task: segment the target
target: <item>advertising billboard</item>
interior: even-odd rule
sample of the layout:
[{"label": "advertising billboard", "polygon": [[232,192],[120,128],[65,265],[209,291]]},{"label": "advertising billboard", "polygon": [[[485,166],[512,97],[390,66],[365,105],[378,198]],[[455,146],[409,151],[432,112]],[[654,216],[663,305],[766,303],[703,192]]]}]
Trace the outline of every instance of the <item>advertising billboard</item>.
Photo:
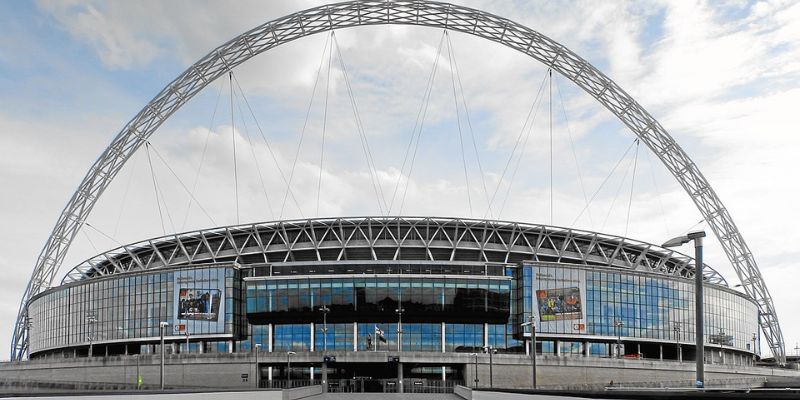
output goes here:
[{"label": "advertising billboard", "polygon": [[539,315],[541,321],[567,320],[583,319],[581,295],[579,287],[569,287],[567,288],[558,288],[537,290],[536,293]]},{"label": "advertising billboard", "polygon": [[224,269],[218,268],[204,268],[202,269],[182,270],[174,272],[174,307],[173,334],[187,334],[191,335],[200,334],[224,333],[224,310],[225,278]]},{"label": "advertising billboard", "polygon": [[532,307],[542,333],[584,334],[586,325],[586,312],[584,302],[586,298],[586,288],[585,271],[581,269],[538,265],[532,265]]}]

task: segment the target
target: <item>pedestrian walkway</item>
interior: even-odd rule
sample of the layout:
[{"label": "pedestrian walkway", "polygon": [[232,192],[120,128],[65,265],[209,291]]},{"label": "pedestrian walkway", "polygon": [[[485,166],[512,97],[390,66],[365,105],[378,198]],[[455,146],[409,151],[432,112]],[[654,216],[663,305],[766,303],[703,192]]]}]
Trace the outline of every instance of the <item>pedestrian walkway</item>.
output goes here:
[{"label": "pedestrian walkway", "polygon": [[307,400],[342,400],[346,399],[359,400],[405,400],[409,399],[414,400],[462,400],[461,398],[451,393],[430,393],[426,394],[420,393],[324,393],[319,395],[308,397]]}]

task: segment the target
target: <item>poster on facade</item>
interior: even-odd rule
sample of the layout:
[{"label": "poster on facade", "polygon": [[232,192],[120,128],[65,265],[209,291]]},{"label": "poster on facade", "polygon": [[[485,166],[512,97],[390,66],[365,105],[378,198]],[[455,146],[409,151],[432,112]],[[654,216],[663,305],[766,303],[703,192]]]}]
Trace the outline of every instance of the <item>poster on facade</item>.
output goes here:
[{"label": "poster on facade", "polygon": [[540,289],[536,291],[538,310],[541,321],[574,320],[583,318],[581,295],[579,287],[568,287],[566,288]]},{"label": "poster on facade", "polygon": [[178,320],[216,320],[218,317],[221,295],[220,290],[208,288],[179,288],[179,299]]},{"label": "poster on facade", "polygon": [[186,334],[190,335],[212,333],[224,333],[224,302],[225,284],[224,269],[207,268],[202,269],[175,271],[174,276],[174,317],[172,330],[174,334]]}]

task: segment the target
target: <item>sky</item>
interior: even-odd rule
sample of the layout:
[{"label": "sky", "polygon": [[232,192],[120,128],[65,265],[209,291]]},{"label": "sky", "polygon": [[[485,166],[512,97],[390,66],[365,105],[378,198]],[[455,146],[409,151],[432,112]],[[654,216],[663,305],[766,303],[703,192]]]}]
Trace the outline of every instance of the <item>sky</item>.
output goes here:
[{"label": "sky", "polygon": [[[705,224],[688,196],[653,155],[614,116],[576,86],[533,59],[490,41],[438,29],[403,26],[358,27],[303,38],[263,53],[208,86],[158,128],[148,147],[133,154],[98,202],[52,283],[56,286],[67,271],[89,257],[120,245],[176,232],[232,224],[319,216],[412,215],[493,218],[595,230],[657,244]],[[754,254],[775,303],[789,355],[799,351],[800,321],[792,307],[800,302],[797,273],[800,181],[796,162],[800,149],[800,3],[793,1],[673,2],[474,1],[458,3],[515,20],[567,46],[613,79],[657,119],[693,159],[726,206]],[[0,270],[7,272],[0,284],[0,328],[0,343],[9,343],[19,302],[39,254],[62,209],[93,162],[125,124],[174,78],[217,46],[258,25],[323,2],[313,1],[9,1],[0,2],[0,188]],[[735,285],[738,279],[715,238],[707,241],[706,261]]]}]

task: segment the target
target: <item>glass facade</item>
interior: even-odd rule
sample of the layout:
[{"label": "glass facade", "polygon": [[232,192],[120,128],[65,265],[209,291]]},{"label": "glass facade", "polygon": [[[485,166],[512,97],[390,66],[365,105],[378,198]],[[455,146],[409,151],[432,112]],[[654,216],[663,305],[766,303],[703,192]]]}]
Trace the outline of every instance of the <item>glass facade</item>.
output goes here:
[{"label": "glass facade", "polygon": [[[537,333],[556,335],[578,335],[654,339],[667,342],[693,343],[695,339],[694,286],[692,281],[640,273],[605,270],[591,270],[560,265],[540,265],[524,264],[517,273],[517,288],[521,295],[516,299],[518,306],[517,321],[525,321],[532,312],[536,317]],[[758,332],[758,312],[754,303],[737,292],[706,284],[704,292],[706,342],[713,342],[712,335],[732,336],[732,346],[744,350],[750,350],[753,335]],[[561,349],[562,354],[574,352],[574,346],[568,349]]]},{"label": "glass facade", "polygon": [[[164,335],[184,335],[187,330],[190,335],[207,335],[214,334],[231,336],[241,328],[242,318],[235,319],[234,315],[242,313],[241,282],[238,270],[232,267],[208,267],[115,276],[57,288],[32,300],[29,310],[31,322],[30,348],[32,353],[44,349],[85,345],[92,343],[115,341],[121,342],[160,337],[159,322],[171,323]],[[190,288],[200,295],[189,303]],[[213,293],[201,300],[202,295]]]},{"label": "glass facade", "polygon": [[[476,352],[488,345],[502,352],[525,352],[520,324],[535,316],[540,351],[571,355],[611,355],[617,336],[634,343],[694,343],[694,305],[693,282],[687,279],[601,267],[588,268],[564,264],[523,263],[499,268],[473,268],[463,275],[392,273],[393,269],[369,275],[338,268],[339,275],[313,273],[301,276],[286,276],[304,268],[283,266],[278,274],[261,275],[255,272],[266,267],[243,270],[233,265],[197,266],[114,275],[65,285],[45,292],[30,302],[30,353],[85,347],[89,344],[129,345],[131,352],[153,352],[159,336],[159,322],[170,322],[166,336],[178,344],[169,351],[248,352],[258,343],[263,351],[349,351],[396,350],[401,339],[403,351],[442,352]],[[750,352],[753,335],[758,332],[757,306],[744,295],[716,285],[705,286],[706,342],[722,337],[731,337],[731,347]],[[326,333],[323,329],[322,305],[328,306]],[[398,334],[398,309],[402,307],[402,334]],[[187,350],[183,336],[187,332],[194,337]],[[427,271],[423,264],[412,264],[416,271]],[[375,334],[380,331],[385,342]],[[365,262],[359,268],[370,268]]]}]

